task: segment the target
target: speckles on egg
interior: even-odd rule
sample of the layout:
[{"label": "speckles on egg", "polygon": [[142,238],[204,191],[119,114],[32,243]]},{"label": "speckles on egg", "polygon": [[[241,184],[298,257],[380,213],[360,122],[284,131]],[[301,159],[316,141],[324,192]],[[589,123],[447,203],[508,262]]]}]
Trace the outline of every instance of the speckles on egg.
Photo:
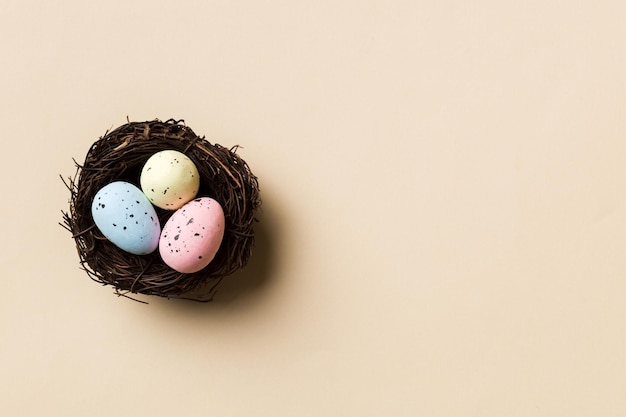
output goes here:
[{"label": "speckles on egg", "polygon": [[204,197],[193,200],[174,213],[163,228],[163,232],[159,244],[159,251],[164,262],[173,269],[179,272],[188,273],[196,272],[206,267],[214,258],[219,248],[224,235],[225,221],[224,213],[220,204],[212,198]]},{"label": "speckles on egg", "polygon": [[153,252],[158,245],[160,230],[160,225],[154,208],[141,191],[135,186],[129,183],[121,181],[117,181],[107,185],[97,192],[92,205],[92,215],[94,222],[98,228],[107,239],[120,248],[130,253],[141,255]]},{"label": "speckles on egg", "polygon": [[183,153],[173,150],[166,150],[155,153],[147,160],[142,170],[140,180],[141,187],[145,194],[152,203],[158,207],[169,210],[176,210],[194,198],[199,190],[200,180],[199,174],[193,161]]}]

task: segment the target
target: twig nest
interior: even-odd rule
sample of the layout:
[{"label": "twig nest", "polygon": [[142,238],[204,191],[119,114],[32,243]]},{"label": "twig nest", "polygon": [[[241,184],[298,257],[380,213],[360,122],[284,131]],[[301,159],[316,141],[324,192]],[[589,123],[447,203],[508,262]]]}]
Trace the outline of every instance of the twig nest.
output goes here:
[{"label": "twig nest", "polygon": [[[198,301],[210,300],[214,289],[222,279],[245,266],[250,256],[254,242],[255,215],[261,204],[258,182],[246,163],[236,154],[237,146],[229,149],[198,136],[181,121],[171,119],[166,121],[131,122],[107,133],[91,146],[83,164],[76,163],[78,172],[66,184],[71,193],[69,212],[63,212],[63,226],[71,232],[76,244],[82,267],[92,279],[102,284],[113,286],[118,294],[127,296],[131,293],[154,295],[171,298],[195,298],[188,294],[210,285],[209,296]],[[142,255],[133,254],[120,248],[106,238],[94,221],[91,209],[99,207],[94,200],[98,192],[113,182],[126,182],[139,188],[142,171],[152,156],[163,151],[175,151],[183,162],[192,161],[200,180],[196,198],[214,200],[214,206],[223,211],[223,235],[217,251],[213,250],[211,262],[196,272],[188,273],[179,272],[168,265],[161,254],[164,248]],[[185,208],[166,206],[160,199],[158,204],[152,202],[161,227],[165,226],[172,216],[184,217],[175,210]],[[178,195],[172,187],[171,195]]]}]

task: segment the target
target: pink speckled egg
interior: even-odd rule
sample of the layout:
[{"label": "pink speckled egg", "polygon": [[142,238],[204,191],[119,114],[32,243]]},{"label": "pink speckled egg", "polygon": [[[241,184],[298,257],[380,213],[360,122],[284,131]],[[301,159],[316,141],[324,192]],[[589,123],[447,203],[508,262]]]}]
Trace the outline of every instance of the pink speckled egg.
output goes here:
[{"label": "pink speckled egg", "polygon": [[225,226],[225,217],[221,205],[214,199],[207,197],[202,197],[190,201],[174,212],[163,228],[159,242],[159,252],[164,262],[173,269],[182,273],[194,273],[204,268],[212,261],[218,250],[223,238]]}]

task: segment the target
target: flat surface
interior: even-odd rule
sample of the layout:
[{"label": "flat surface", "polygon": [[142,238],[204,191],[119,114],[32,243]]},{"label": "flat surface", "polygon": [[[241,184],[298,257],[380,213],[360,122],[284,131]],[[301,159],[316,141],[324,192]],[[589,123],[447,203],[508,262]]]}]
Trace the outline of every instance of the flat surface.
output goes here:
[{"label": "flat surface", "polygon": [[[592,416],[626,415],[626,166],[626,6],[620,1],[426,1],[179,1],[38,2],[3,0],[0,6],[0,187],[0,295],[0,403],[5,416]],[[226,146],[243,145],[239,152],[260,178],[264,203],[258,246],[249,268],[226,282],[214,303],[205,305],[155,299],[146,305],[115,297],[110,288],[96,285],[80,270],[72,239],[58,224],[69,196],[58,175],[73,175],[72,157],[81,161],[93,140],[130,120],[181,118],[198,133]]]}]

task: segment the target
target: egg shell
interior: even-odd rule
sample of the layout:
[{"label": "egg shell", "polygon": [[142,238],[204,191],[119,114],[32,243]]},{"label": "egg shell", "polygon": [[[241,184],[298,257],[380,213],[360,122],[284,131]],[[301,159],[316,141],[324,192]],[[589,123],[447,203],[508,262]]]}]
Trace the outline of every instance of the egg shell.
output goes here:
[{"label": "egg shell", "polygon": [[156,153],[149,158],[144,165],[140,177],[141,188],[148,199],[156,206],[168,210],[176,210],[197,196],[200,184],[200,177],[196,166],[191,159],[181,152],[174,150],[165,150]]},{"label": "egg shell", "polygon": [[214,199],[207,197],[202,197],[191,201],[173,213],[163,228],[159,244],[159,252],[164,262],[174,270],[184,273],[191,273],[199,271],[207,266],[214,258],[219,248],[223,238],[225,226],[225,217],[221,205]]},{"label": "egg shell", "polygon": [[105,186],[97,192],[92,203],[91,211],[94,222],[103,235],[116,246],[125,251],[133,254],[142,255],[151,253],[157,248],[161,230],[159,220],[154,208],[139,188],[129,182],[117,181]]}]

